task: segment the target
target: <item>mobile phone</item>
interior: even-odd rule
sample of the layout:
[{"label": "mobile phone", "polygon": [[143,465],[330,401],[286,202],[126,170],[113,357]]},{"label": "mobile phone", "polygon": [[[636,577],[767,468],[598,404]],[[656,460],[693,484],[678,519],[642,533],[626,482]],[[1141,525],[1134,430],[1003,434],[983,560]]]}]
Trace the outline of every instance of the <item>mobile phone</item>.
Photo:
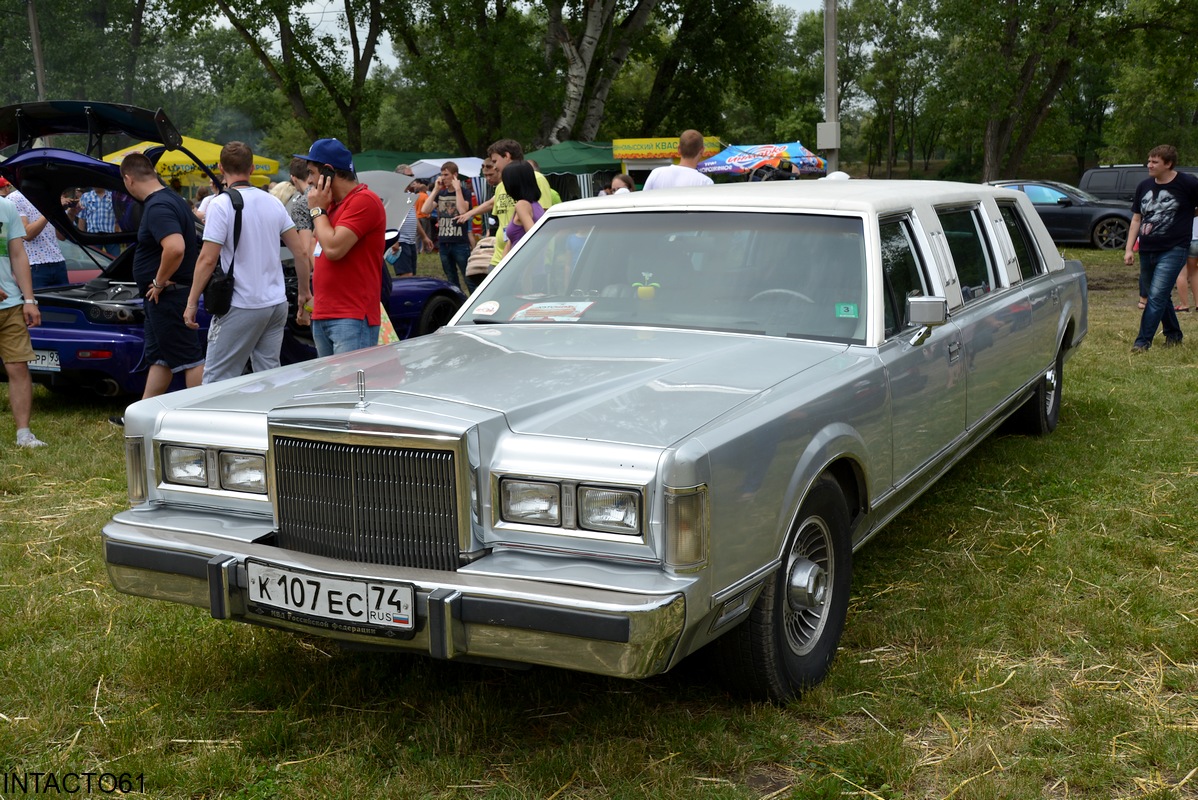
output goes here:
[{"label": "mobile phone", "polygon": [[319,170],[320,174],[331,184],[335,175],[334,169],[327,165],[320,165]]}]

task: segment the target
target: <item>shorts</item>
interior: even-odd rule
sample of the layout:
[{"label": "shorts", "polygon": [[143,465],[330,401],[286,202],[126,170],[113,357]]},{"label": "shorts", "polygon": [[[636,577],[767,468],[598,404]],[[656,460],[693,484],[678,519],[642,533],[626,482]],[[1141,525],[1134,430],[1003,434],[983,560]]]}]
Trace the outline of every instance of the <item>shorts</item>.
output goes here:
[{"label": "shorts", "polygon": [[0,361],[7,363],[31,362],[35,359],[27,326],[24,319],[23,304],[19,304],[14,306],[0,310]]},{"label": "shorts", "polygon": [[1191,241],[1188,251],[1187,255],[1189,259],[1198,258],[1198,239]]},{"label": "shorts", "polygon": [[189,287],[172,284],[173,289],[162,293],[157,303],[147,300],[145,304],[145,349],[142,364],[165,366],[174,374],[202,364],[204,359],[198,332],[186,326],[183,316],[187,301]]}]

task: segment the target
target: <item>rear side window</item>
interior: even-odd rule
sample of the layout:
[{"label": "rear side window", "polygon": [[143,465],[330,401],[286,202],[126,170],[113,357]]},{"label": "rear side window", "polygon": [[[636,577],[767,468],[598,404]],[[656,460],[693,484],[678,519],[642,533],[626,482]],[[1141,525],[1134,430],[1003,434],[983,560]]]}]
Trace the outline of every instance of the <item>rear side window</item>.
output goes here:
[{"label": "rear side window", "polygon": [[1093,193],[1098,193],[1109,192],[1118,190],[1119,173],[1112,170],[1092,170],[1088,175],[1086,183],[1082,188]]},{"label": "rear side window", "polygon": [[983,233],[977,208],[937,211],[953,260],[961,289],[963,301],[968,304],[979,299],[999,286],[992,258]]},{"label": "rear side window", "polygon": [[884,277],[885,308],[884,312],[886,335],[891,336],[908,327],[906,316],[906,298],[927,295],[927,285],[918,255],[918,249],[914,246],[909,224],[906,220],[883,221],[880,226],[881,248]]},{"label": "rear side window", "polygon": [[1013,205],[1006,203],[1000,203],[999,208],[1004,224],[1009,234],[1019,266],[1019,271],[1024,281],[1029,280],[1045,272],[1044,266],[1038,256],[1038,252],[1025,222]]}]

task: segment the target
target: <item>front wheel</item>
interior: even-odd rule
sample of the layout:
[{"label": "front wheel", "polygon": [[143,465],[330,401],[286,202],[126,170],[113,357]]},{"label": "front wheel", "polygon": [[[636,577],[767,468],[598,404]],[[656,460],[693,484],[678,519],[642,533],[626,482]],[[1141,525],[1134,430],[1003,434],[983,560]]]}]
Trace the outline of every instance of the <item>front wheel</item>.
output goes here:
[{"label": "front wheel", "polygon": [[839,484],[828,475],[820,476],[803,503],[780,569],[766,583],[747,620],[714,643],[717,669],[731,690],[783,703],[824,680],[830,668],[845,624],[851,583],[852,555],[847,504]]},{"label": "front wheel", "polygon": [[1114,249],[1123,249],[1127,241],[1130,225],[1128,221],[1117,217],[1109,217],[1101,220],[1094,226],[1091,236],[1091,241],[1096,248],[1109,250]]}]

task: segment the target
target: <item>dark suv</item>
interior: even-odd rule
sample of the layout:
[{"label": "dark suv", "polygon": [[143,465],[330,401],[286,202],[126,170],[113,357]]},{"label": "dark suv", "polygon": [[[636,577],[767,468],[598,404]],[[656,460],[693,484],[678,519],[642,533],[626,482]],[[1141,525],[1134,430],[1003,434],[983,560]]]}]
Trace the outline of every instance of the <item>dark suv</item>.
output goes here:
[{"label": "dark suv", "polygon": [[[1083,175],[1079,184],[1080,188],[1099,198],[1131,201],[1134,197],[1135,190],[1138,184],[1149,176],[1145,164],[1126,164],[1124,165],[1107,165],[1088,169]],[[1178,166],[1177,170],[1198,174],[1198,167]]]}]

